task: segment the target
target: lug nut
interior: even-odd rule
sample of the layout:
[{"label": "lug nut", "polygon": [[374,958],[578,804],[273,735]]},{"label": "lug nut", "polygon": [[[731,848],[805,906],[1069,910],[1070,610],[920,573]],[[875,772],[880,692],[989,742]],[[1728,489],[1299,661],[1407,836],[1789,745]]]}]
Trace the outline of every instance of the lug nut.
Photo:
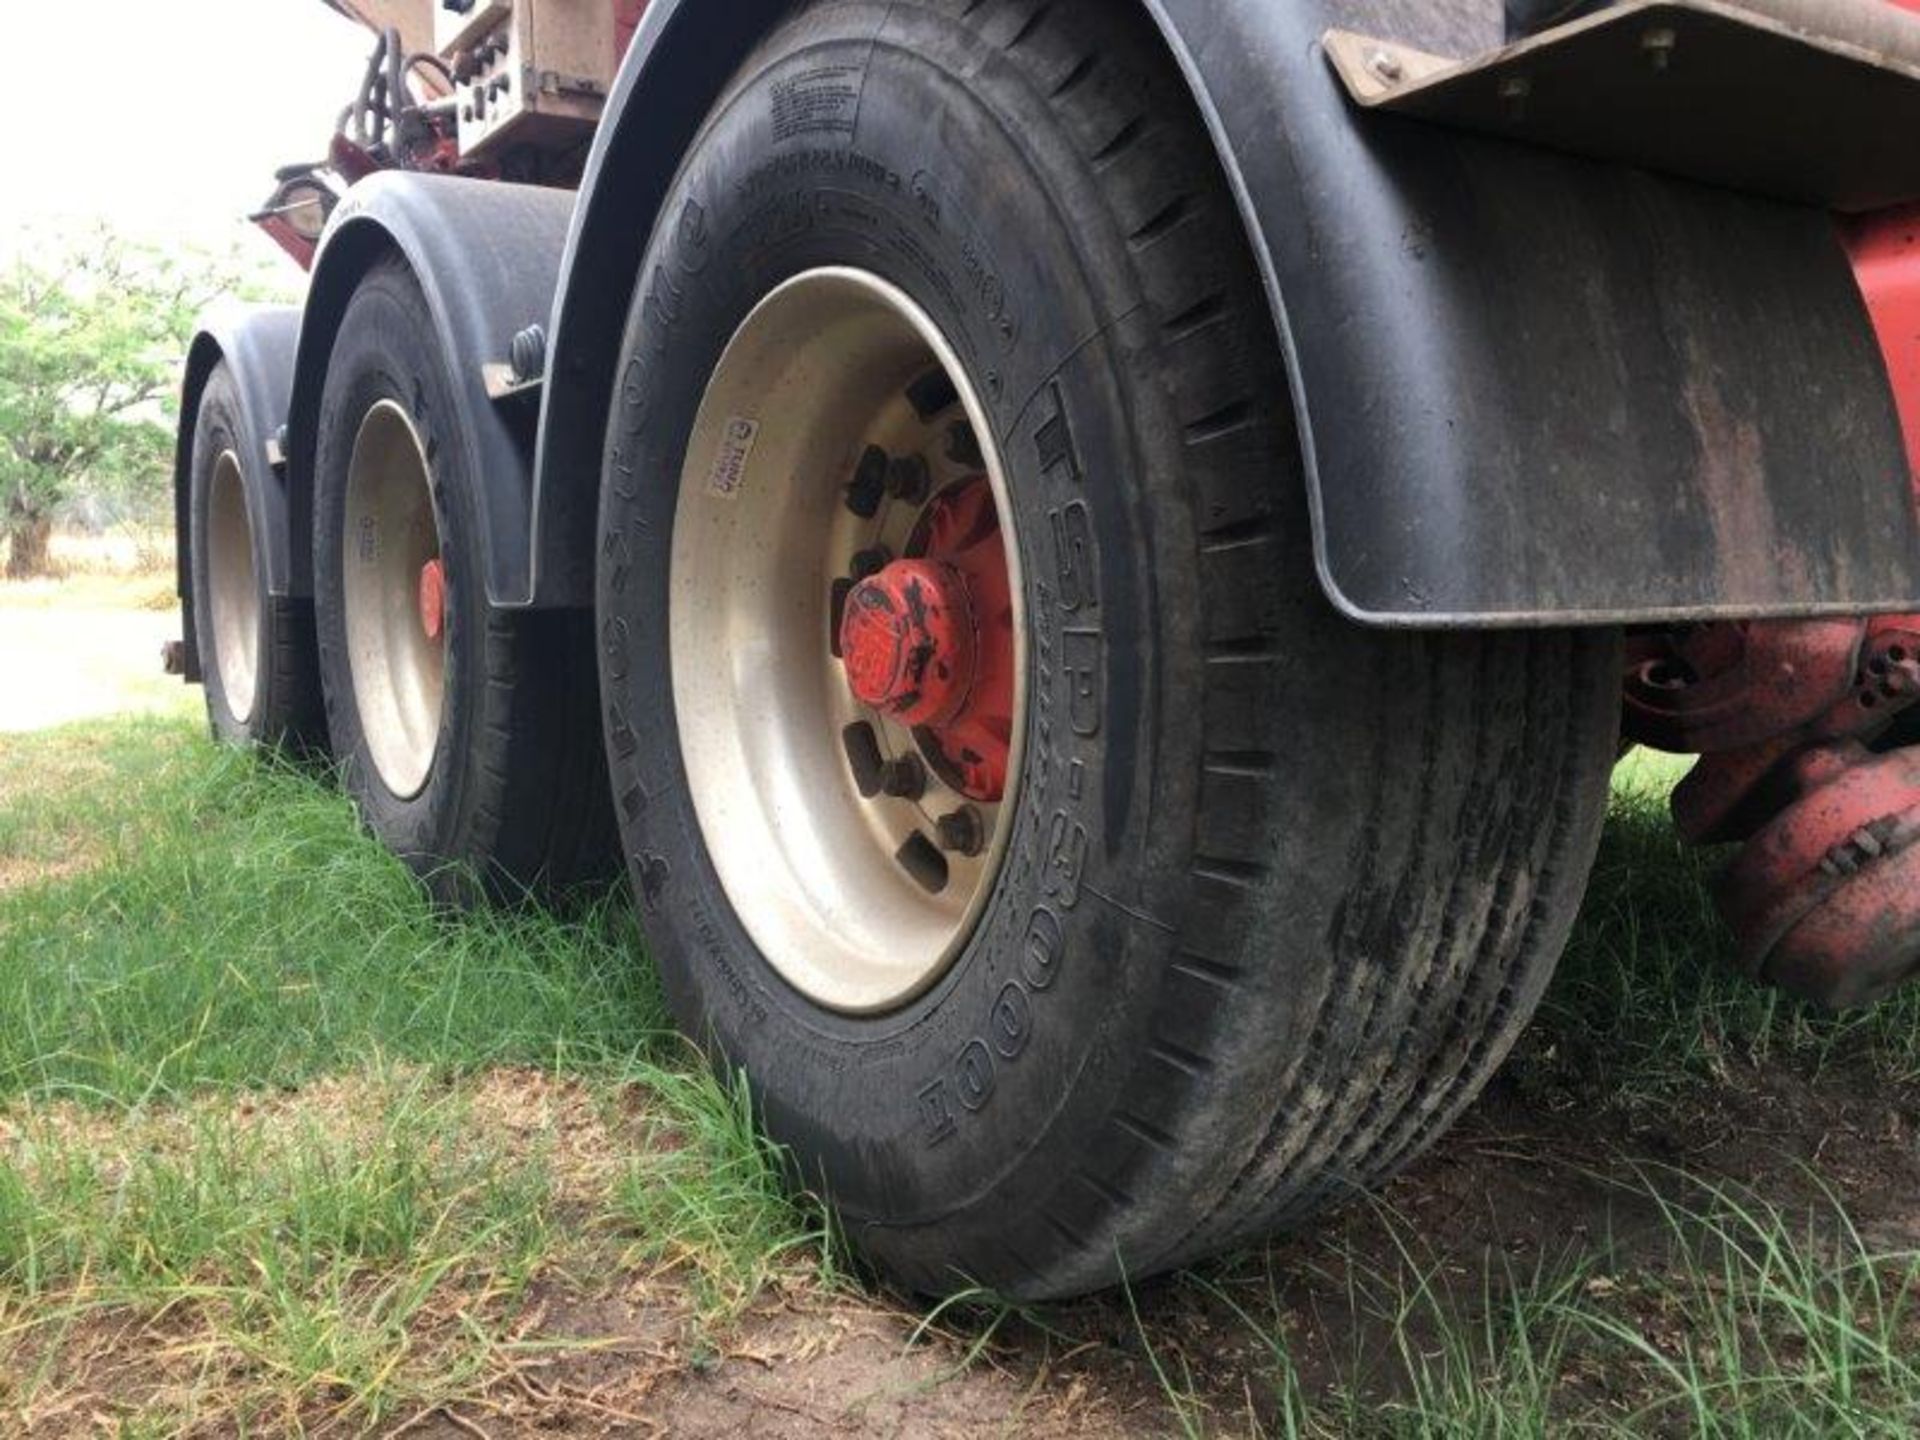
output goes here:
[{"label": "lug nut", "polygon": [[890,461],[885,451],[876,446],[870,446],[863,453],[845,493],[846,507],[860,519],[871,519],[877,514],[888,491]]},{"label": "lug nut", "polygon": [[881,790],[888,797],[916,802],[924,797],[928,786],[928,777],[925,765],[917,756],[910,755],[885,762],[881,771]]},{"label": "lug nut", "polygon": [[877,734],[869,723],[860,722],[846,727],[842,735],[845,752],[857,789],[863,798],[872,799],[883,792],[886,778],[886,762],[880,748]]},{"label": "lug nut", "polygon": [[930,894],[938,895],[944,892],[950,882],[950,872],[946,858],[940,851],[923,833],[915,831],[896,853],[896,862]]},{"label": "lug nut", "polygon": [[856,582],[867,580],[881,573],[892,562],[892,553],[884,546],[875,546],[859,552],[854,556],[851,565],[851,575]]},{"label": "lug nut", "polygon": [[986,849],[986,829],[983,817],[976,807],[969,804],[939,819],[937,831],[941,849],[967,857],[977,857]]},{"label": "lug nut", "polygon": [[931,473],[924,459],[917,455],[906,455],[889,461],[885,483],[887,494],[893,499],[916,505],[924,503],[931,491]]}]

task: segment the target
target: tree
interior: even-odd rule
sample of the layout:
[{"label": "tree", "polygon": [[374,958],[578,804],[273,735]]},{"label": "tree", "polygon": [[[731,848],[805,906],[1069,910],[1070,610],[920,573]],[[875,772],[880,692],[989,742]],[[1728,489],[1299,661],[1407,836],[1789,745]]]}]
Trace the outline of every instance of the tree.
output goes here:
[{"label": "tree", "polygon": [[202,257],[177,258],[102,230],[45,258],[25,248],[0,277],[0,505],[8,547],[7,578],[23,578],[45,573],[55,510],[82,492],[140,497],[164,490],[170,470],[175,385],[196,312],[231,278]]}]

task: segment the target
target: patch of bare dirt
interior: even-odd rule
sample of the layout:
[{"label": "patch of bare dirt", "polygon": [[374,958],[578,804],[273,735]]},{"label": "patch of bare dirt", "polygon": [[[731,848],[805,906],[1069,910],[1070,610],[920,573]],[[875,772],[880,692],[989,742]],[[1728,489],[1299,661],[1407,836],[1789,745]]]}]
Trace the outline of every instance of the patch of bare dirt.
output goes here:
[{"label": "patch of bare dirt", "polygon": [[93,862],[90,857],[75,855],[54,859],[0,854],[0,895],[58,883],[85,873]]},{"label": "patch of bare dirt", "polygon": [[[1110,1356],[1064,1355],[1034,1371],[1016,1350],[974,1359],[963,1337],[918,1333],[918,1318],[863,1296],[800,1291],[771,1294],[717,1336],[691,1325],[684,1299],[647,1285],[594,1299],[555,1285],[536,1299],[483,1387],[458,1402],[416,1410],[374,1428],[372,1434],[439,1440],[485,1437],[779,1437],[1039,1437],[1156,1435],[1171,1429],[1171,1416],[1150,1375]],[[365,1434],[364,1417],[341,1413],[339,1398],[324,1393],[279,1405],[248,1400],[248,1361],[225,1346],[189,1304],[159,1315],[81,1312],[60,1329],[58,1346],[32,1342],[0,1354],[0,1435],[65,1440],[115,1433],[134,1416],[193,1440],[237,1440],[241,1435],[299,1433],[322,1437]],[[31,1403],[16,1409],[14,1389],[36,1374],[43,1383]]]},{"label": "patch of bare dirt", "polygon": [[542,1337],[611,1336],[524,1366],[482,1403],[421,1417],[413,1433],[452,1438],[470,1421],[495,1435],[821,1437],[1117,1436],[1160,1433],[1168,1422],[1164,1399],[1143,1377],[1062,1357],[1038,1373],[990,1354],[976,1358],[964,1337],[923,1328],[920,1316],[867,1295],[800,1289],[771,1294],[717,1337],[689,1327],[684,1312],[643,1290],[590,1302],[562,1292],[545,1297],[528,1333]]},{"label": "patch of bare dirt", "polygon": [[1884,1248],[1908,1248],[1920,1234],[1920,1095],[1891,1087],[1843,1067],[1810,1077],[1787,1069],[1729,1066],[1716,1084],[1700,1087],[1655,1109],[1595,1111],[1572,1100],[1553,1107],[1523,1096],[1509,1083],[1497,1083],[1439,1152],[1391,1191],[1393,1201],[1452,1247],[1474,1242],[1544,1248],[1565,1237],[1568,1223],[1609,1226],[1616,1241],[1630,1245],[1639,1229],[1663,1230],[1657,1196],[1684,1207],[1696,1203],[1702,1183],[1727,1187],[1788,1211],[1831,1210],[1835,1201]]}]

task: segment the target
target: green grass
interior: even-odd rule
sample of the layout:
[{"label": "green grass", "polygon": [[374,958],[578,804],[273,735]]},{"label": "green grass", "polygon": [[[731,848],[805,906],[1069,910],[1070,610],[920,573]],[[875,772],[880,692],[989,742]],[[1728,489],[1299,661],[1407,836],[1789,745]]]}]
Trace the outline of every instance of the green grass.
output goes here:
[{"label": "green grass", "polygon": [[[66,1351],[57,1341],[61,1328],[132,1313],[171,1319],[160,1331],[221,1373],[229,1400],[260,1393],[288,1406],[344,1404],[371,1422],[461,1389],[480,1374],[531,1278],[556,1257],[555,1178],[542,1150],[518,1151],[472,1121],[466,1095],[415,1077],[370,1077],[333,1101],[251,1116],[199,1102],[178,1111],[125,1113],[102,1128],[29,1107],[0,1160],[0,1301],[21,1320],[5,1331],[37,1390],[56,1382]],[[448,1304],[459,1307],[465,1325],[438,1324]]]},{"label": "green grass", "polygon": [[371,1427],[487,1393],[543,1342],[522,1333],[535,1287],[591,1296],[612,1285],[644,1284],[687,1312],[690,1342],[707,1349],[765,1288],[796,1278],[823,1287],[832,1274],[817,1220],[779,1188],[777,1158],[752,1134],[734,1097],[704,1078],[643,1064],[620,1073],[558,1080],[519,1070],[456,1078],[413,1067],[361,1072],[239,1105],[218,1092],[119,1110],[33,1102],[15,1105],[0,1156],[0,1398],[9,1371],[27,1403],[58,1392],[75,1355],[98,1343],[102,1328],[134,1332],[135,1381],[156,1380],[167,1364],[137,1360],[144,1349],[187,1360],[208,1384],[204,1405],[216,1413],[276,1413],[288,1428],[322,1416]]},{"label": "green grass", "polygon": [[1664,1207],[1677,1259],[1672,1277],[1635,1282],[1668,1323],[1651,1334],[1590,1310],[1579,1318],[1587,1331],[1621,1348],[1655,1380],[1655,1396],[1630,1421],[1682,1425],[1704,1434],[1803,1436],[1846,1434],[1912,1435],[1920,1420],[1920,1256],[1884,1254],[1858,1234],[1841,1209],[1800,1217],[1746,1196],[1716,1190],[1694,1203],[1667,1201]]},{"label": "green grass", "polygon": [[[755,1134],[745,1089],[716,1082],[670,1027],[623,892],[568,915],[437,916],[321,778],[218,750],[180,722],[140,720],[10,739],[0,751],[0,1423],[50,1435],[74,1386],[105,1385],[122,1434],[171,1434],[198,1424],[264,1432],[392,1427],[443,1404],[482,1401],[554,1341],[534,1324],[553,1300],[636,1288],[677,1315],[683,1362],[698,1369],[768,1296],[843,1289],[843,1260],[819,1213],[785,1195],[780,1157]],[[1798,1206],[1652,1169],[1631,1185],[1667,1237],[1651,1249],[1585,1236],[1543,1256],[1430,1249],[1391,1213],[1084,1306],[1017,1310],[970,1295],[903,1321],[900,1342],[943,1346],[953,1368],[1011,1371],[1039,1392],[1064,1356],[1128,1373],[1162,1397],[1150,1431],[1331,1436],[1889,1436],[1920,1431],[1920,1265],[1857,1232],[1839,1200]],[[1623,768],[1593,894],[1561,975],[1505,1082],[1549,1109],[1660,1125],[1763,1073],[1842,1074],[1895,1095],[1920,1084],[1920,996],[1850,1019],[1819,1016],[1733,974],[1705,886],[1719,860],[1679,846],[1663,814],[1674,766],[1637,756]],[[1322,1303],[1337,1311],[1338,1344],[1303,1342],[1302,1327]]]},{"label": "green grass", "polygon": [[10,806],[0,828],[0,857],[30,855],[36,845],[88,862],[70,876],[0,894],[0,1096],[72,1094],[126,1102],[196,1088],[282,1086],[382,1058],[469,1068],[489,1064],[609,1066],[646,1054],[668,1027],[622,895],[565,924],[537,913],[449,920],[429,912],[404,868],[360,834],[347,802],[305,775],[190,741],[185,725],[133,722],[10,742],[0,783],[41,770],[73,773]]},{"label": "green grass", "polygon": [[539,1252],[541,1215],[552,1190],[541,1153],[509,1154],[490,1134],[473,1129],[467,1097],[417,1077],[366,1077],[343,1104],[290,1107],[283,1117],[239,1114],[201,1101],[180,1111],[122,1113],[102,1132],[65,1113],[29,1108],[20,1113],[0,1178],[0,1287],[30,1298],[86,1280],[103,1294],[144,1298],[196,1284],[243,1287],[258,1273],[285,1281],[312,1280],[338,1265],[365,1270],[399,1265],[457,1234],[464,1249],[483,1250],[523,1277],[525,1256]]},{"label": "green grass", "polygon": [[704,1316],[725,1318],[736,1315],[799,1256],[817,1257],[816,1280],[831,1281],[836,1245],[824,1222],[789,1199],[782,1157],[754,1128],[750,1095],[743,1081],[727,1090],[715,1085],[703,1070],[679,1074],[656,1069],[649,1077],[649,1091],[661,1102],[665,1123],[653,1122],[627,1160],[612,1189],[612,1217],[625,1243],[623,1263],[676,1272],[688,1278],[694,1304]]},{"label": "green grass", "polygon": [[1797,1214],[1731,1188],[1700,1185],[1669,1175],[1657,1185],[1671,1259],[1664,1266],[1616,1268],[1603,1248],[1524,1271],[1495,1259],[1468,1270],[1397,1229],[1395,1259],[1385,1267],[1345,1253],[1328,1257],[1366,1336],[1319,1397],[1304,1394],[1284,1336],[1284,1307],[1246,1274],[1194,1281],[1270,1349],[1269,1434],[1402,1437],[1698,1436],[1770,1439],[1911,1436],[1920,1425],[1920,1255],[1881,1251],[1857,1233],[1838,1204]]},{"label": "green grass", "polygon": [[[539,911],[459,917],[433,913],[404,869],[360,833],[348,804],[315,776],[214,748],[183,724],[141,720],[84,727],[11,741],[0,759],[0,955],[0,1417],[11,1387],[31,1403],[56,1390],[74,1347],[131,1314],[159,1324],[157,1347],[215,1378],[192,1413],[258,1414],[270,1430],[320,1416],[360,1427],[482,1391],[510,1369],[523,1296],[538,1276],[590,1292],[617,1277],[649,1277],[696,1294],[696,1325],[725,1325],[783,1273],[827,1277],[819,1221],[779,1185],[779,1157],[752,1133],[744,1093],[718,1085],[670,1027],[623,894],[611,893],[563,918]],[[536,1091],[543,1075],[579,1090],[566,1115],[536,1109],[531,1138],[478,1111],[482,1093]],[[596,1136],[605,1154],[590,1162],[551,1155],[555,1134]]]}]

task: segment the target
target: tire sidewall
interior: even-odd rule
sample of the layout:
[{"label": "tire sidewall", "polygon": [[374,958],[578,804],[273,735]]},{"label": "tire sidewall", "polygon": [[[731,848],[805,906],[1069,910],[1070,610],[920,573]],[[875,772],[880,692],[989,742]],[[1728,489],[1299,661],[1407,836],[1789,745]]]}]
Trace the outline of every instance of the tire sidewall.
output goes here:
[{"label": "tire sidewall", "polygon": [[[336,337],[321,405],[316,449],[314,554],[319,655],[329,735],[346,787],[367,826],[418,873],[458,889],[463,879],[443,872],[434,857],[465,852],[457,840],[465,832],[466,763],[477,722],[473,678],[484,675],[485,599],[475,545],[478,527],[470,454],[430,311],[411,273],[392,263],[371,270],[350,302]],[[383,400],[404,408],[426,453],[434,513],[446,575],[446,653],[442,719],[434,760],[420,792],[410,797],[397,796],[380,777],[362,723],[347,641],[345,603],[347,481],[355,442],[367,413]]]},{"label": "tire sidewall", "polygon": [[[1156,551],[1191,553],[1190,517],[1140,483],[1150,465],[1171,462],[1164,399],[1128,388],[1120,362],[1135,298],[1111,289],[1124,268],[1062,213],[1063,166],[1031,153],[959,78],[973,61],[960,27],[921,15],[923,48],[871,46],[885,6],[853,4],[816,10],[767,48],[782,56],[738,85],[691,153],[646,256],[625,343],[610,432],[601,515],[602,684],[614,790],[651,947],[680,1020],[753,1076],[769,1127],[857,1230],[878,1217],[907,1230],[965,1212],[1038,1204],[1106,1115],[1145,1044],[1146,1017],[1174,927],[1152,920],[1159,877],[1181,874],[1195,803],[1188,726],[1158,717],[1151,697],[1176,681],[1198,605]],[[897,1013],[870,1020],[831,1015],[796,994],[758,952],[734,913],[707,854],[680,755],[672,697],[668,583],[679,479],[704,386],[736,326],[780,282],[829,264],[864,268],[912,295],[954,345],[999,435],[1025,580],[1030,655],[1025,766],[1012,843],[990,906],[966,952],[931,993]],[[1022,139],[1044,148],[1039,125]]]},{"label": "tire sidewall", "polygon": [[[259,745],[268,739],[268,719],[275,711],[272,640],[270,629],[272,598],[268,591],[268,566],[253,469],[263,452],[248,424],[230,371],[223,360],[209,373],[200,397],[193,444],[190,501],[191,582],[203,684],[212,734],[223,744]],[[210,512],[214,471],[221,456],[230,451],[237,457],[247,506],[260,620],[255,633],[255,695],[249,716],[237,716],[226,692],[220,662],[212,599],[210,533]]]}]

